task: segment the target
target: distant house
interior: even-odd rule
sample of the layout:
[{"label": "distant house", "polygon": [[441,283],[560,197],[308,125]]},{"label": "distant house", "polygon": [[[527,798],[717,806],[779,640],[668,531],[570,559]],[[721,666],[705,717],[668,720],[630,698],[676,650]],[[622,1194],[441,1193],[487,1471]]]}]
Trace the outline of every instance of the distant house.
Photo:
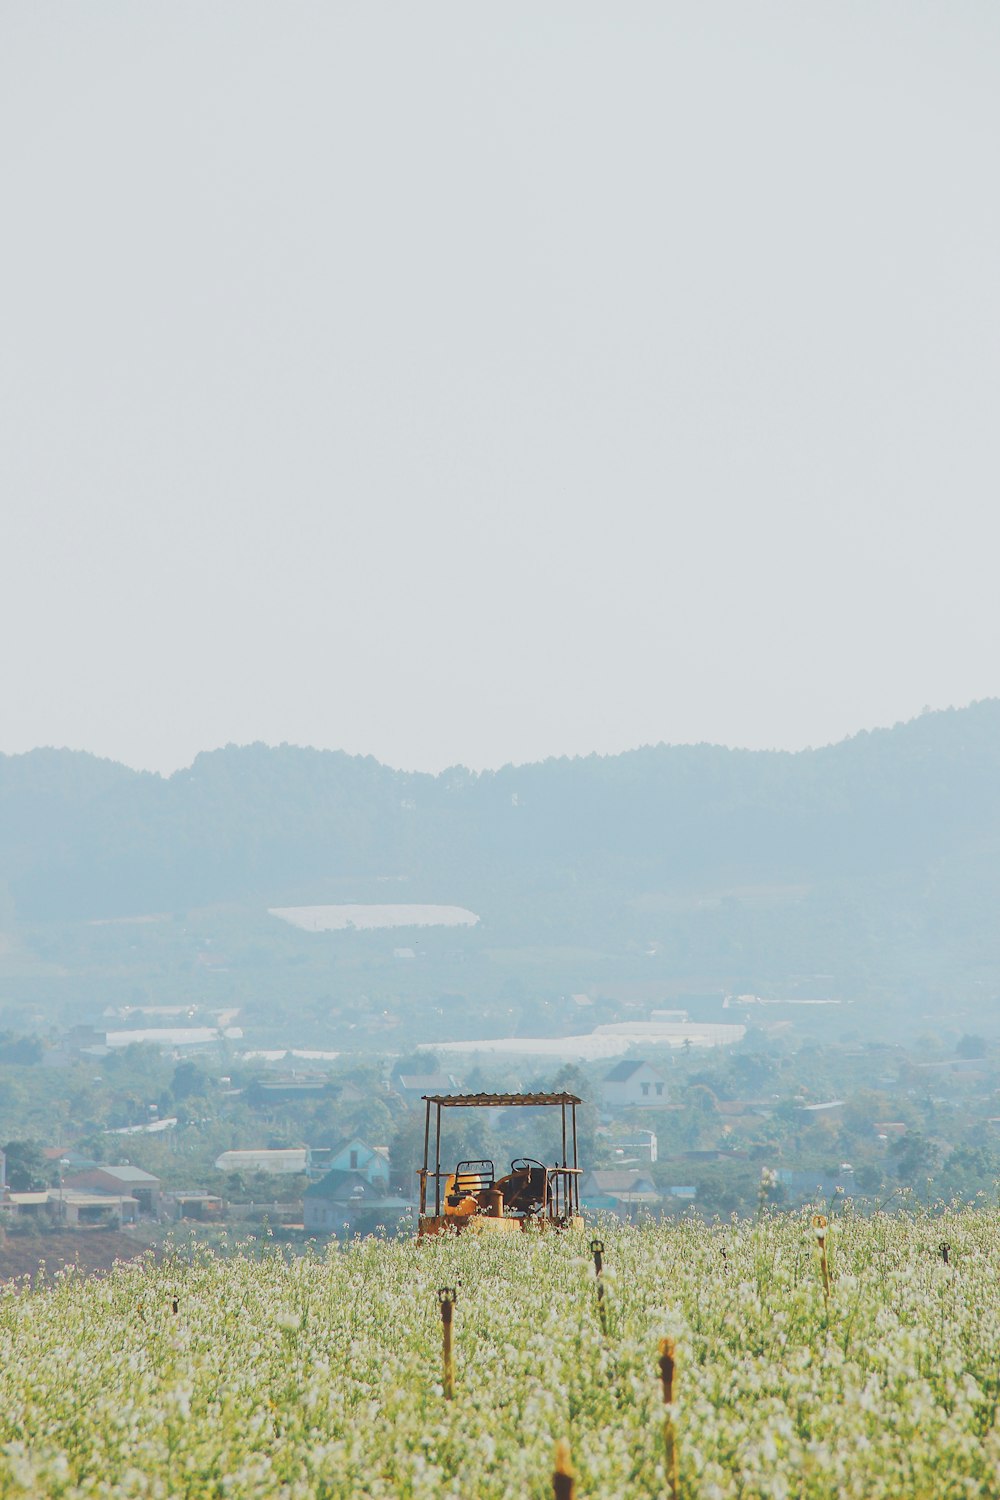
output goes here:
[{"label": "distant house", "polygon": [[65,1189],[134,1198],[141,1212],[151,1215],[158,1215],[161,1198],[161,1186],[159,1178],[133,1165],[108,1166],[100,1165],[81,1171],[64,1175],[61,1186]]},{"label": "distant house", "polygon": [[921,1063],[915,1065],[922,1071],[943,1072],[967,1075],[974,1079],[980,1079],[995,1070],[996,1065],[988,1059],[984,1058],[954,1058],[939,1062]]},{"label": "distant house", "polygon": [[119,1228],[124,1224],[135,1223],[139,1216],[140,1204],[131,1193],[110,1191],[105,1188],[89,1190],[82,1188],[63,1187],[27,1192],[5,1192],[0,1203],[0,1212],[12,1219],[29,1219],[44,1213],[64,1228]]},{"label": "distant house", "polygon": [[907,1123],[900,1121],[884,1121],[874,1123],[872,1129],[877,1139],[882,1140],[895,1139],[906,1135],[908,1128]]},{"label": "distant house", "polygon": [[67,1031],[64,1041],[65,1048],[76,1054],[83,1052],[88,1054],[106,1050],[106,1030],[96,1028],[90,1024],[80,1024],[72,1027]]},{"label": "distant house", "polygon": [[279,1148],[275,1149],[234,1149],[223,1152],[215,1161],[216,1170],[228,1172],[237,1172],[285,1174],[303,1174],[307,1172],[309,1163],[309,1152],[307,1148]]},{"label": "distant house", "polygon": [[851,1165],[844,1163],[836,1174],[822,1169],[796,1169],[776,1168],[775,1175],[778,1183],[784,1188],[789,1202],[807,1202],[833,1199],[839,1193],[851,1198],[856,1192],[853,1169]]},{"label": "distant house", "polygon": [[608,1194],[618,1194],[639,1193],[655,1195],[656,1191],[651,1175],[645,1170],[633,1168],[612,1168],[608,1169],[593,1169],[584,1173],[581,1179],[581,1198],[589,1199]]},{"label": "distant house", "polygon": [[222,1197],[200,1189],[185,1191],[175,1191],[164,1195],[164,1205],[168,1213],[178,1220],[194,1220],[202,1222],[221,1222],[225,1217],[225,1201]]},{"label": "distant house", "polygon": [[371,1221],[377,1215],[386,1228],[393,1229],[412,1212],[412,1204],[405,1199],[387,1197],[381,1184],[369,1182],[359,1171],[333,1169],[323,1178],[306,1189],[303,1198],[303,1223],[307,1231],[325,1233],[349,1231],[361,1217]]},{"label": "distant house", "polygon": [[42,1154],[46,1161],[54,1166],[61,1166],[65,1174],[70,1171],[77,1172],[98,1168],[100,1164],[90,1156],[78,1153],[72,1148],[64,1147],[43,1148]]},{"label": "distant house", "polygon": [[246,1089],[246,1102],[254,1108],[267,1107],[273,1104],[296,1102],[301,1100],[320,1099],[333,1095],[335,1088],[325,1076],[305,1077],[289,1077],[272,1080],[258,1079],[251,1082]]},{"label": "distant house", "polygon": [[720,1100],[716,1104],[717,1113],[733,1122],[743,1122],[755,1119],[772,1117],[774,1111],[774,1101],[767,1101],[738,1099],[734,1100]]},{"label": "distant house", "polygon": [[696,1162],[705,1164],[723,1161],[748,1160],[747,1152],[716,1147],[691,1149],[671,1154],[670,1160],[682,1162]]},{"label": "distant house", "polygon": [[349,1079],[341,1083],[334,1083],[333,1088],[334,1097],[340,1105],[365,1103],[371,1096],[371,1090],[362,1087],[355,1081]]},{"label": "distant house", "polygon": [[622,1061],[613,1067],[602,1082],[602,1096],[605,1108],[612,1112],[638,1108],[660,1108],[667,1103],[667,1090],[664,1075],[646,1061]]},{"label": "distant house", "polygon": [[395,1081],[396,1090],[407,1103],[417,1103],[425,1096],[457,1094],[461,1092],[461,1087],[453,1075],[440,1072],[423,1075],[398,1075]]},{"label": "distant house", "polygon": [[145,1196],[142,1206],[135,1195],[124,1192],[94,1191],[64,1187],[48,1191],[50,1206],[67,1228],[99,1227],[106,1228],[117,1228],[137,1221],[141,1205],[147,1213],[153,1211],[146,1206],[149,1200]]},{"label": "distant house", "polygon": [[371,1185],[380,1186],[384,1192],[388,1187],[390,1163],[388,1148],[384,1146],[370,1147],[358,1137],[344,1139],[330,1154],[329,1169],[358,1173]]},{"label": "distant house", "polygon": [[16,1192],[5,1190],[0,1208],[7,1217],[25,1219],[36,1215],[48,1206],[50,1195],[47,1189],[35,1191]]},{"label": "distant house", "polygon": [[660,1196],[650,1175],[643,1169],[613,1168],[609,1169],[594,1169],[585,1173],[581,1179],[580,1196],[583,1207],[592,1210],[608,1210],[628,1219],[643,1208],[647,1210],[659,1205]]}]

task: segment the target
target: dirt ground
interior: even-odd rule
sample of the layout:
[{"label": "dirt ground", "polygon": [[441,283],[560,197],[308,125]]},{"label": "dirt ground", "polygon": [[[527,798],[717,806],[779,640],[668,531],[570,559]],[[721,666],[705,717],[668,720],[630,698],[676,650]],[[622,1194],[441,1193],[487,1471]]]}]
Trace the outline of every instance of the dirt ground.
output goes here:
[{"label": "dirt ground", "polygon": [[28,1277],[35,1283],[42,1264],[47,1278],[67,1264],[77,1264],[87,1273],[109,1269],[116,1260],[134,1258],[143,1252],[143,1244],[118,1231],[98,1230],[83,1230],[75,1232],[59,1232],[27,1235],[6,1233],[0,1239],[0,1281]]}]

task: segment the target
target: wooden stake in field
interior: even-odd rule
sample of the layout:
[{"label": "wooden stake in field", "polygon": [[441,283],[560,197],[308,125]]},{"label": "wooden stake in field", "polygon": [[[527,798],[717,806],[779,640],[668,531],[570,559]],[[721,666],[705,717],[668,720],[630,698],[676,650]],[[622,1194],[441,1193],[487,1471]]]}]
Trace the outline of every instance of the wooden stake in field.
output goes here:
[{"label": "wooden stake in field", "polygon": [[677,1448],[673,1417],[674,1389],[676,1368],[675,1359],[675,1344],[673,1339],[666,1337],[659,1342],[659,1369],[665,1408],[664,1431],[669,1500],[679,1500],[680,1493]]},{"label": "wooden stake in field", "polygon": [[445,1398],[451,1400],[454,1396],[454,1368],[452,1348],[452,1330],[453,1310],[456,1299],[456,1289],[443,1286],[438,1293],[442,1324],[443,1354],[443,1389]]},{"label": "wooden stake in field", "polygon": [[555,1464],[552,1480],[554,1500],[575,1500],[576,1495],[574,1470],[572,1465],[569,1442],[565,1439],[561,1439],[556,1443],[555,1454]]},{"label": "wooden stake in field", "polygon": [[603,1242],[594,1238],[589,1245],[594,1260],[597,1290],[597,1297],[598,1309],[602,1330],[605,1336],[607,1335],[607,1322],[604,1296],[605,1294],[602,1276],[603,1268],[603,1255],[604,1247]]},{"label": "wooden stake in field", "polygon": [[828,1221],[826,1215],[820,1214],[814,1214],[812,1220],[812,1226],[816,1235],[819,1252],[825,1304],[829,1308],[830,1286],[830,1278],[827,1245],[827,1237]]}]

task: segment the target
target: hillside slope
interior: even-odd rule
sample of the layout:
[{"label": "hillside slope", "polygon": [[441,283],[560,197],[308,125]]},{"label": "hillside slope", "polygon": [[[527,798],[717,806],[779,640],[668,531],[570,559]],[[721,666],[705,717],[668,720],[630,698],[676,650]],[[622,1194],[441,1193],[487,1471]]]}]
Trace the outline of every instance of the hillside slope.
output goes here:
[{"label": "hillside slope", "polygon": [[0,759],[0,874],[7,925],[110,917],[228,903],[254,907],[342,899],[438,900],[470,905],[484,916],[484,941],[662,945],[674,971],[780,973],[798,969],[914,976],[960,966],[992,985],[1000,972],[995,916],[1000,901],[1000,701],[990,700],[801,753],[753,752],[709,746],[651,747],[616,756],[554,760],[479,774],[455,768],[436,776],[406,773],[338,752],[256,745],[209,752],[169,778],[134,771],[84,754],[47,750]]},{"label": "hillside slope", "polygon": [[995,848],[1000,829],[1000,701],[991,700],[797,754],[732,750],[713,746],[651,747],[611,757],[563,759],[476,774],[457,769],[433,776],[395,771],[370,759],[294,747],[236,746],[198,756],[192,766],[165,779],[76,752],[44,750],[0,758],[0,871],[20,912],[35,918],[110,915],[254,896],[270,899],[327,876],[442,875],[457,868],[464,881],[553,870],[613,869],[630,889],[666,881],[796,881],[894,871]]}]

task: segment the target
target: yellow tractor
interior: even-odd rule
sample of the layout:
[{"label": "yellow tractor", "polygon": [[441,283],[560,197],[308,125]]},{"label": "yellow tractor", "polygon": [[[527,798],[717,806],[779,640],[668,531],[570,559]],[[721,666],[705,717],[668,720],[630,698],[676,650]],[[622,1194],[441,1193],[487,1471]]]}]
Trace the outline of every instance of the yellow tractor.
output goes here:
[{"label": "yellow tractor", "polygon": [[[418,1239],[444,1232],[513,1233],[530,1227],[553,1228],[583,1227],[580,1215],[576,1109],[582,1100],[568,1093],[481,1094],[425,1096],[424,1166],[419,1170],[420,1188]],[[442,1170],[442,1111],[455,1108],[497,1109],[511,1107],[553,1107],[561,1109],[562,1161],[550,1166],[529,1157],[513,1158],[509,1171],[497,1176],[493,1161],[484,1159],[459,1161],[453,1170]],[[432,1139],[432,1109],[435,1126]]]}]

